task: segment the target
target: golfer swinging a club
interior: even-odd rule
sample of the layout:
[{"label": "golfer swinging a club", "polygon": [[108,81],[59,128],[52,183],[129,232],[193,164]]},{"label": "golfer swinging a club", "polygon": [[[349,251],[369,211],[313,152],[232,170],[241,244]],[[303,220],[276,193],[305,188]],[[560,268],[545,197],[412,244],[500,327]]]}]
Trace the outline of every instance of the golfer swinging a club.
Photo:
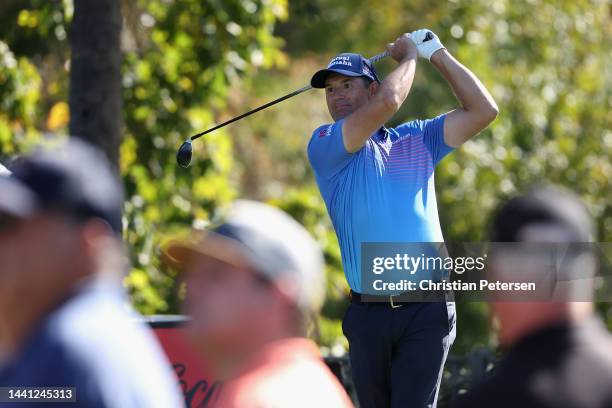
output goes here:
[{"label": "golfer swinging a club", "polygon": [[[339,241],[344,271],[351,290],[351,303],[343,318],[343,331],[348,340],[353,379],[361,408],[409,407],[435,407],[444,363],[456,335],[454,302],[409,302],[399,294],[370,302],[363,299],[360,265],[361,244],[369,242],[444,242],[438,216],[434,182],[434,168],[445,156],[482,130],[495,119],[498,109],[492,97],[475,75],[454,58],[431,31],[423,29],[409,34],[404,34],[387,46],[390,55],[398,64],[383,81],[379,80],[373,67],[362,55],[345,53],[333,58],[327,68],[317,72],[311,79],[312,86],[325,89],[327,107],[335,123],[316,128],[308,145],[308,156]],[[411,121],[394,128],[387,128],[383,125],[398,111],[411,89],[418,56],[430,61],[446,79],[460,102],[460,107],[432,119]]]}]

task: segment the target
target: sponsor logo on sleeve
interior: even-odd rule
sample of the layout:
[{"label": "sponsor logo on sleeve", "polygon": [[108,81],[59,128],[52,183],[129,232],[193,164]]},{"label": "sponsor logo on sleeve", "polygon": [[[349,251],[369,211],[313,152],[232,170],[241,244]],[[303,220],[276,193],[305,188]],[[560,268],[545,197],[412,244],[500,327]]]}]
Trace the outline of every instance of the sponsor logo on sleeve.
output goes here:
[{"label": "sponsor logo on sleeve", "polygon": [[329,125],[325,127],[318,132],[318,137],[320,138],[328,136],[331,134],[332,125]]}]

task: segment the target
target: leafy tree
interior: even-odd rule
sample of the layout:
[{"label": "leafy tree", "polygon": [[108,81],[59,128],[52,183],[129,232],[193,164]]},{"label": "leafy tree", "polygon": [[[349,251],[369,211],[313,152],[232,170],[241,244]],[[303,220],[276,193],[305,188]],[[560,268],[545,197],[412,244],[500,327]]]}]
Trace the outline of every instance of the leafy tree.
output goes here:
[{"label": "leafy tree", "polygon": [[126,225],[125,237],[132,251],[134,269],[126,281],[136,305],[145,313],[177,311],[173,276],[159,265],[158,249],[165,233],[191,224],[201,228],[214,220],[218,210],[239,194],[239,187],[232,178],[233,148],[231,139],[222,131],[194,143],[194,164],[188,169],[177,168],[175,157],[176,149],[194,130],[208,127],[221,118],[228,103],[230,85],[254,73],[256,68],[273,66],[282,57],[278,50],[279,42],[271,33],[275,21],[285,17],[285,3],[277,0],[269,2],[246,2],[236,1],[182,2],[142,1],[127,12],[128,44],[132,44],[125,54],[123,78],[126,130],[126,138],[121,150],[121,170],[124,177],[128,199],[125,206]]},{"label": "leafy tree", "polygon": [[[275,22],[286,17],[286,4],[283,0],[261,1],[188,1],[174,2],[141,0],[137,2],[125,1],[121,3],[124,19],[122,38],[123,61],[121,71],[125,129],[120,151],[119,166],[126,186],[126,198],[124,218],[126,242],[130,248],[133,269],[125,280],[135,305],[144,313],[177,312],[173,275],[159,264],[158,249],[165,233],[194,224],[200,228],[213,220],[219,208],[239,194],[239,187],[232,178],[233,145],[222,131],[194,145],[196,157],[200,157],[189,170],[178,169],[175,160],[176,147],[196,129],[202,129],[220,118],[229,101],[229,85],[252,75],[258,67],[268,68],[282,63],[283,57],[279,50],[280,42],[272,33]],[[58,1],[29,0],[2,4],[0,36],[7,41],[0,44],[0,54],[7,63],[0,66],[0,95],[4,104],[0,119],[0,158],[6,158],[25,151],[40,138],[41,130],[65,134],[68,122],[67,93],[70,48],[68,43],[74,8],[72,0]]]}]

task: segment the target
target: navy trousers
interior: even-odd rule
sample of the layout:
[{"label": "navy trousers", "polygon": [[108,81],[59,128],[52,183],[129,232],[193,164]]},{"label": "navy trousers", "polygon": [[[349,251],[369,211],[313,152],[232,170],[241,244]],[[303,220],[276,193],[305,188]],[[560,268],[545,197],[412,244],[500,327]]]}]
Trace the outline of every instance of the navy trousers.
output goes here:
[{"label": "navy trousers", "polygon": [[349,353],[353,380],[357,392],[360,408],[414,408],[431,407],[435,408],[444,364],[450,348],[456,336],[456,315],[454,302],[432,302],[428,303],[409,303],[393,309],[389,304],[365,303],[351,303],[345,314],[342,325],[343,331],[349,342]]}]

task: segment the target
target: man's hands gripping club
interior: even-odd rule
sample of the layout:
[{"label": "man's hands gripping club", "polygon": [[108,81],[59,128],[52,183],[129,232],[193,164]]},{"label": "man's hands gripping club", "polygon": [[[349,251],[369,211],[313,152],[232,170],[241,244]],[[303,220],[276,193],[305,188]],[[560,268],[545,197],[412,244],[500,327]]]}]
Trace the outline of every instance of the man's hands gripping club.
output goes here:
[{"label": "man's hands gripping club", "polygon": [[444,140],[447,145],[456,148],[488,126],[497,116],[498,108],[491,95],[481,82],[471,71],[456,60],[445,48],[436,34],[427,29],[420,29],[408,34],[404,34],[387,46],[389,53],[399,64],[377,88],[376,84],[370,84],[368,102],[348,116],[343,125],[343,138],[346,149],[350,152],[355,152],[361,148],[372,134],[382,126],[400,107],[409,93],[413,81],[417,55],[430,61],[447,81],[460,103],[460,107],[448,113],[444,122]]},{"label": "man's hands gripping club", "polygon": [[396,61],[400,63],[405,59],[415,59],[418,54],[417,44],[415,42],[408,33],[404,33],[399,37],[392,43],[387,44],[387,49],[391,57]]},{"label": "man's hands gripping club", "polygon": [[445,49],[437,35],[428,29],[421,29],[414,31],[410,34],[410,38],[414,41],[417,46],[418,53],[419,57],[427,59],[431,61],[432,55],[437,51],[441,49]]}]

